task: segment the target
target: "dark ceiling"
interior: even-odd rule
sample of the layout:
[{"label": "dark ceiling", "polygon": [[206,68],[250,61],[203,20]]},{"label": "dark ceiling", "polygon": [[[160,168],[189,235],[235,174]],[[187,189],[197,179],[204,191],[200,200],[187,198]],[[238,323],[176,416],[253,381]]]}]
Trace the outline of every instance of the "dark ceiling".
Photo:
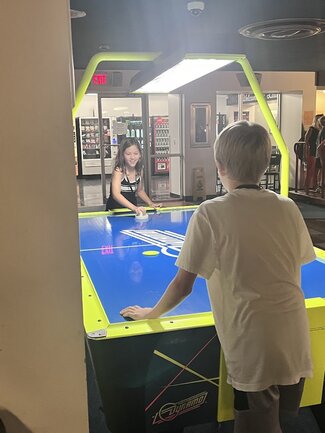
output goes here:
[{"label": "dark ceiling", "polygon": [[[238,34],[238,29],[248,24],[267,20],[289,18],[312,18],[325,19],[325,0],[205,0],[205,10],[200,16],[194,17],[187,10],[187,0],[70,0],[71,8],[87,12],[84,18],[72,19],[72,30],[74,61],[75,69],[84,69],[93,55],[102,50],[101,46],[109,46],[109,51],[158,51],[168,54],[178,49],[188,52],[205,52],[246,54],[254,70],[259,71],[325,71],[325,33],[304,39],[267,41],[258,39],[247,38]],[[124,64],[109,65],[115,69],[143,69],[141,64],[131,66]]]}]

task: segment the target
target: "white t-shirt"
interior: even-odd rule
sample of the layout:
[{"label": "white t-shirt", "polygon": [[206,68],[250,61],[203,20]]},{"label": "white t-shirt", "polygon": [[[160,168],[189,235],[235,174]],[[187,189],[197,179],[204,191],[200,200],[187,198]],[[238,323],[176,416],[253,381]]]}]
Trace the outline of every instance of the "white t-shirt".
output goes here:
[{"label": "white t-shirt", "polygon": [[218,336],[225,355],[228,374],[228,383],[238,390],[247,391],[260,391],[272,385],[288,385],[297,383],[301,377],[310,377],[312,373],[308,319],[300,283],[301,264],[315,260],[315,255],[311,239],[299,210],[293,201],[267,190],[245,189],[236,189],[230,194],[203,202],[193,215],[189,223],[183,247],[176,262],[177,266],[189,272],[199,274],[207,280],[208,290]]}]

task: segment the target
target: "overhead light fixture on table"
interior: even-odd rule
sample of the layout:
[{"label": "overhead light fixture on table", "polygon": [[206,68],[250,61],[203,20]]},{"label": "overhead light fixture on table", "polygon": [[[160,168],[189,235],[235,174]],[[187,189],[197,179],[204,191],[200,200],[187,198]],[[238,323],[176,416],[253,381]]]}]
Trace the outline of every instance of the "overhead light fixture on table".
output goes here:
[{"label": "overhead light fixture on table", "polygon": [[177,56],[167,57],[161,56],[154,61],[152,66],[138,73],[131,81],[131,93],[168,93],[225,66],[234,61],[233,57],[228,59],[228,55],[192,54],[187,54],[181,57]]}]

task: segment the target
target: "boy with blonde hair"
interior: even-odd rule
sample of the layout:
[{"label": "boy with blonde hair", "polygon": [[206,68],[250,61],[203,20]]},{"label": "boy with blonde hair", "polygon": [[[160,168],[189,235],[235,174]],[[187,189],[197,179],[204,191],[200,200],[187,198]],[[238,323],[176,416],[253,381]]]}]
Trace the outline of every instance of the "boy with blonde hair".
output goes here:
[{"label": "boy with blonde hair", "polygon": [[298,412],[305,377],[312,375],[308,320],[300,280],[301,265],[315,259],[312,243],[300,212],[292,200],[259,187],[259,182],[269,163],[271,152],[271,143],[267,132],[262,126],[240,120],[224,129],[215,141],[215,159],[221,181],[228,192],[225,196],[203,202],[194,213],[189,223],[184,243],[176,264],[180,268],[160,300],[153,308],[128,307],[121,311],[121,315],[137,319],[157,318],[173,308],[190,294],[196,277],[201,274],[206,280],[217,332],[225,357],[228,375],[227,380],[234,390],[235,433],[281,433],[282,417]]}]

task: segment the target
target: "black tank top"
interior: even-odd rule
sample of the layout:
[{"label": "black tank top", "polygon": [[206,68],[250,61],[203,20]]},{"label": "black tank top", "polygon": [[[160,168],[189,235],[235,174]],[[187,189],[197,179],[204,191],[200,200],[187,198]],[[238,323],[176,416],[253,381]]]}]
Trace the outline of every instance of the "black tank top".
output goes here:
[{"label": "black tank top", "polygon": [[[129,180],[127,176],[124,176],[122,180],[121,181],[121,193],[123,197],[124,197],[134,205],[137,206],[137,199],[136,194],[141,177],[139,176],[136,177],[135,181],[131,182]],[[123,206],[113,198],[112,193],[112,183],[110,186],[110,195],[106,203],[106,211],[123,207]]]}]

